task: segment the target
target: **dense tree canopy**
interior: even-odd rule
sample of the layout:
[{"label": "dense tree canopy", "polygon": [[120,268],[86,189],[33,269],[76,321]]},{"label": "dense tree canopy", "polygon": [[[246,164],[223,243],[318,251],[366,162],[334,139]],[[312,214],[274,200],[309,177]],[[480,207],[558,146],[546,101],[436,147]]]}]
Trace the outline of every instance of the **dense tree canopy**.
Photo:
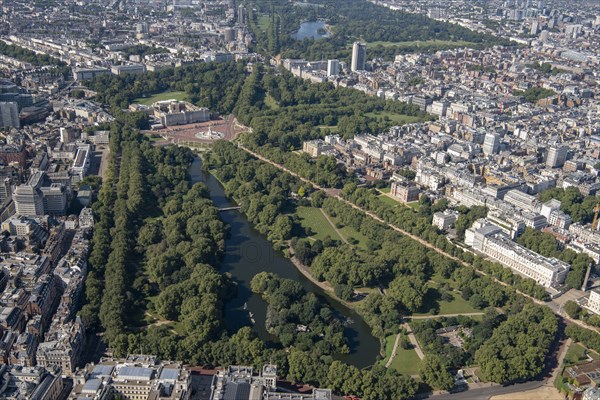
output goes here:
[{"label": "dense tree canopy", "polygon": [[[364,0],[318,0],[301,6],[282,0],[266,2],[254,1],[248,5],[250,25],[257,39],[256,50],[271,55],[281,54],[285,58],[304,58],[309,60],[328,59],[341,59],[349,62],[352,42],[356,40],[371,42],[388,42],[386,46],[380,45],[369,49],[369,58],[383,57],[389,60],[398,54],[416,51],[432,51],[457,47],[461,41],[469,42],[475,47],[509,43],[508,41],[472,31],[457,25],[434,20],[423,15],[391,10]],[[314,20],[318,18],[324,20],[332,27],[333,34],[329,38],[295,40],[290,35],[299,28],[301,22]],[[267,17],[269,22],[266,27],[258,22],[260,17]],[[416,42],[425,42],[414,44],[397,42]],[[434,40],[451,42],[435,43]]]},{"label": "dense tree canopy", "polygon": [[482,375],[485,379],[500,383],[504,383],[533,378],[542,371],[549,349],[558,327],[557,320],[552,311],[547,308],[533,305],[526,305],[522,311],[516,314],[512,315],[495,330],[491,338],[484,343],[476,353],[475,358],[479,364]]}]

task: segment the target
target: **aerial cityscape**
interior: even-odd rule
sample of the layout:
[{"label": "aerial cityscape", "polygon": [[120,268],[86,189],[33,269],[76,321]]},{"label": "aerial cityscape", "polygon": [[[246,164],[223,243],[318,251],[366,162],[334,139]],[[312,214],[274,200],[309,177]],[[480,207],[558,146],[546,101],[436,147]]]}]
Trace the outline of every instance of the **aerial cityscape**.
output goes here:
[{"label": "aerial cityscape", "polygon": [[0,0],[0,400],[399,400],[403,399],[600,400],[600,1],[589,0]]}]

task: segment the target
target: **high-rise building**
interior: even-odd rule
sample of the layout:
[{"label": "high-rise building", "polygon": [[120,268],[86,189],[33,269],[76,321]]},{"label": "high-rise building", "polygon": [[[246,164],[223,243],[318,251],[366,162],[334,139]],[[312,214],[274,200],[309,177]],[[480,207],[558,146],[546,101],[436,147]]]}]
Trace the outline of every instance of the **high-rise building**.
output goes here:
[{"label": "high-rise building", "polygon": [[242,4],[241,3],[238,7],[237,16],[237,21],[239,25],[245,25],[246,23],[246,10],[244,5]]},{"label": "high-rise building", "polygon": [[366,58],[366,44],[358,42],[354,42],[353,46],[351,66],[351,71],[358,71],[365,70]]},{"label": "high-rise building", "polygon": [[12,195],[17,214],[27,216],[41,216],[45,214],[64,215],[67,207],[67,191],[64,183],[52,183],[48,185],[44,171],[36,171],[29,179],[27,183],[17,186]]},{"label": "high-rise building", "polygon": [[144,22],[140,22],[136,24],[136,32],[140,34],[146,34],[149,32],[149,28],[148,23]]},{"label": "high-rise building", "polygon": [[327,65],[327,76],[332,76],[339,75],[340,69],[340,67],[339,60],[328,60]]},{"label": "high-rise building", "polygon": [[10,127],[18,128],[20,127],[18,105],[16,102],[0,102],[0,128],[12,128]]},{"label": "high-rise building", "polygon": [[486,156],[491,154],[495,154],[499,152],[500,142],[500,138],[497,134],[489,133],[485,135],[485,137],[483,147],[483,152]]},{"label": "high-rise building", "polygon": [[44,205],[43,194],[41,190],[43,179],[43,172],[35,172],[30,178],[26,184],[17,186],[13,194],[13,201],[15,202],[16,212],[18,214],[26,216],[39,216],[44,215]]},{"label": "high-rise building", "polygon": [[43,194],[43,201],[44,211],[46,214],[59,215],[63,215],[66,213],[67,205],[67,197],[66,190],[64,185],[59,183],[54,183],[49,186],[40,188]]},{"label": "high-rise building", "polygon": [[548,151],[546,162],[546,166],[550,168],[561,167],[565,164],[566,158],[567,158],[568,148],[564,146],[551,146]]},{"label": "high-rise building", "polygon": [[536,35],[538,33],[539,27],[539,23],[536,19],[535,21],[533,21],[531,26],[530,33],[532,35]]},{"label": "high-rise building", "polygon": [[232,28],[225,28],[223,32],[225,42],[229,43],[235,40],[236,32],[236,30]]}]

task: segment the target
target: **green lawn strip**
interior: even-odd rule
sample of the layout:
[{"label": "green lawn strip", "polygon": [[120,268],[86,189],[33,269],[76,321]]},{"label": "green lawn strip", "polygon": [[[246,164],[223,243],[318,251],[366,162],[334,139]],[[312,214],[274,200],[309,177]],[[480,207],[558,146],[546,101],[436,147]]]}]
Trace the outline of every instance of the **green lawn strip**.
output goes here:
[{"label": "green lawn strip", "polygon": [[[425,303],[422,308],[423,312],[414,313],[415,316],[425,316],[429,315],[433,316],[437,315],[454,314],[477,313],[482,311],[477,309],[472,306],[465,300],[461,296],[458,292],[450,292],[454,299],[451,301],[445,301],[441,300],[438,290],[439,284],[434,281],[429,281],[428,284],[429,288],[426,296],[425,297]],[[437,310],[437,312],[433,312],[433,310]]]},{"label": "green lawn strip", "polygon": [[305,228],[310,228],[313,233],[310,237],[323,240],[328,235],[331,239],[341,241],[340,237],[322,213],[320,209],[312,207],[307,207],[299,206],[296,211],[296,213],[300,219],[301,225]]},{"label": "green lawn strip", "polygon": [[395,341],[397,335],[390,335],[385,338],[385,357],[381,362],[382,365],[385,365],[387,362],[392,353],[393,348]]},{"label": "green lawn strip", "polygon": [[138,103],[144,105],[151,105],[157,101],[161,101],[173,99],[181,101],[187,99],[187,93],[182,91],[168,91],[156,94],[155,94],[150,97],[144,97],[133,100],[133,103]]},{"label": "green lawn strip", "polygon": [[[419,373],[420,360],[415,350],[413,349],[403,349],[399,346],[397,347],[396,354],[389,366],[401,374],[410,375],[415,375]],[[390,335],[385,338],[385,358],[381,361],[381,365],[385,365],[392,353],[393,348],[397,335]]]},{"label": "green lawn strip", "polygon": [[266,31],[269,26],[270,22],[270,17],[267,15],[260,15],[257,22],[258,28],[262,31]]},{"label": "green lawn strip", "polygon": [[279,110],[280,106],[278,102],[269,94],[267,94],[267,95],[265,98],[265,104],[270,108],[273,110]]},{"label": "green lawn strip", "polygon": [[338,128],[338,126],[336,125],[331,125],[333,126],[327,125],[318,125],[317,128],[329,131],[329,132],[333,133],[337,132]]},{"label": "green lawn strip", "polygon": [[[351,243],[353,241],[349,239],[354,239],[359,242],[355,244],[362,249],[367,250],[367,243],[369,239],[364,235],[356,230],[352,227],[344,225],[343,227],[338,229],[345,238]],[[340,223],[339,219],[333,216],[329,216],[333,223],[336,224]]]},{"label": "green lawn strip", "polygon": [[355,292],[363,293],[366,295],[374,293],[379,293],[379,289],[375,287],[357,287],[353,290],[355,290]]},{"label": "green lawn strip", "polygon": [[588,363],[588,355],[595,360],[599,359],[599,355],[581,345],[577,343],[572,343],[568,349],[564,361],[564,365],[572,365],[584,363]]},{"label": "green lawn strip", "polygon": [[412,202],[406,203],[406,206],[413,208],[414,210],[418,210],[420,206],[419,202],[417,201]]},{"label": "green lawn strip", "polygon": [[383,194],[378,196],[378,199],[385,204],[395,207],[403,203],[400,202],[400,201],[393,198],[385,194]]},{"label": "green lawn strip", "polygon": [[393,113],[385,111],[379,112],[373,112],[365,113],[365,116],[369,117],[374,119],[381,118],[385,119],[387,117],[391,121],[398,124],[404,124],[413,123],[421,121],[421,117]]},{"label": "green lawn strip", "polygon": [[394,369],[398,372],[402,374],[409,375],[415,375],[419,373],[419,369],[421,360],[414,349],[403,349],[399,346],[397,349],[396,354],[391,363],[389,367]]}]

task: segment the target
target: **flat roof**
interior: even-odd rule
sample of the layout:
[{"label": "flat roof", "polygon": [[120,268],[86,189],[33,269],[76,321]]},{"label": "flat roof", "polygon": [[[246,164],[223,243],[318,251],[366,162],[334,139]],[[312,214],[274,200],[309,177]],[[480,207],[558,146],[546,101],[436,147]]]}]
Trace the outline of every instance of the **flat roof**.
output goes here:
[{"label": "flat roof", "polygon": [[160,374],[160,380],[177,380],[178,376],[179,376],[180,370],[179,369],[169,368],[163,368]]},{"label": "flat roof", "polygon": [[87,393],[91,392],[96,393],[101,386],[102,382],[100,379],[98,379],[94,378],[87,381],[84,385],[82,391]]},{"label": "flat roof", "polygon": [[110,365],[96,365],[92,371],[91,375],[95,377],[96,376],[109,376],[111,375],[114,368],[114,366]]},{"label": "flat roof", "polygon": [[150,368],[138,367],[122,367],[118,372],[119,377],[137,377],[149,380],[151,379],[155,369]]}]

